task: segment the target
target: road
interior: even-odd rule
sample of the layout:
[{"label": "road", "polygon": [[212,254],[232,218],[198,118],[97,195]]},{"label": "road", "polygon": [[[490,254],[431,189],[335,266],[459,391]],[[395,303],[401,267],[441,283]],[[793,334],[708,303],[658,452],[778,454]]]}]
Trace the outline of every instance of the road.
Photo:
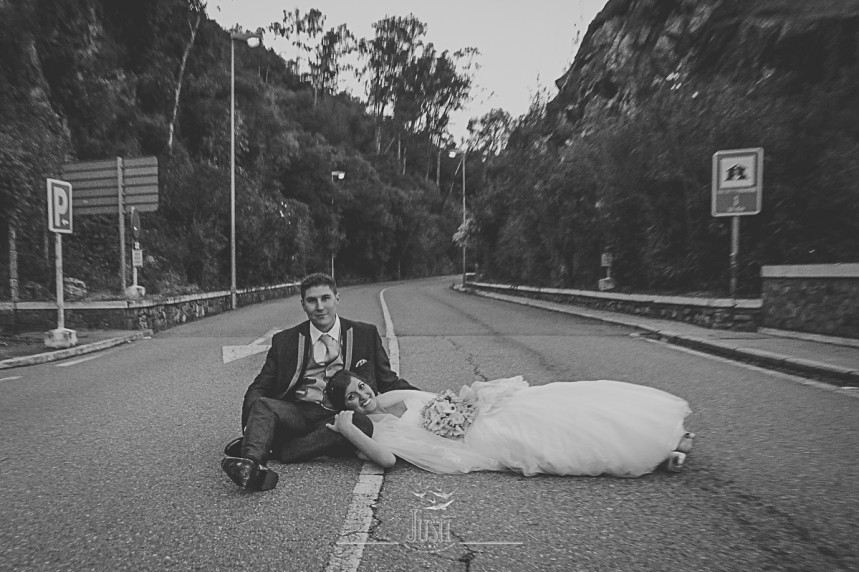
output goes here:
[{"label": "road", "polygon": [[[584,379],[614,379],[658,387],[688,399],[694,412],[686,426],[699,435],[686,473],[658,473],[635,479],[550,477],[492,473],[432,475],[401,463],[378,478],[366,544],[339,563],[360,570],[859,570],[857,518],[859,475],[855,445],[859,432],[858,399],[791,378],[647,340],[631,329],[453,292],[448,278],[342,288],[342,315],[386,326],[379,295],[382,291],[396,335],[402,376],[423,389],[435,391],[473,381],[523,374],[532,384]],[[218,465],[224,443],[238,434],[241,396],[263,361],[264,352],[222,363],[222,347],[246,345],[272,331],[304,319],[297,297],[248,307],[162,332],[149,339],[80,359],[16,369],[14,379],[2,379],[0,469],[0,570],[325,570],[344,546],[344,521],[354,502],[362,461],[322,459],[298,465],[273,465],[282,477],[274,492],[250,494],[228,482]],[[433,490],[453,501],[434,521],[427,509]],[[423,524],[441,522],[441,534],[414,535],[416,514]]]}]

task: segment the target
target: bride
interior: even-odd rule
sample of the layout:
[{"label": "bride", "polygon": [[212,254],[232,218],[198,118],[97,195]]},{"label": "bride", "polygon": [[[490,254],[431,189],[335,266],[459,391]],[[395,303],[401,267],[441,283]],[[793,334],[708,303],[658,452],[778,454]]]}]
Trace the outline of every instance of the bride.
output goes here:
[{"label": "bride", "polygon": [[[684,419],[692,412],[685,400],[655,388],[610,380],[549,383],[542,386],[529,386],[521,376],[484,382],[477,381],[459,391],[465,403],[471,403],[476,415],[461,439],[449,439],[425,429],[424,407],[439,398],[436,394],[412,390],[396,390],[376,395],[371,386],[357,374],[343,370],[332,376],[325,390],[328,400],[340,412],[328,427],[344,436],[368,459],[389,468],[400,458],[420,468],[437,473],[463,473],[475,471],[512,471],[528,475],[539,474],[635,477],[651,472],[659,466],[672,471],[681,470],[695,435],[684,430]],[[352,411],[369,415],[374,424],[373,437],[368,437],[351,423]]]}]

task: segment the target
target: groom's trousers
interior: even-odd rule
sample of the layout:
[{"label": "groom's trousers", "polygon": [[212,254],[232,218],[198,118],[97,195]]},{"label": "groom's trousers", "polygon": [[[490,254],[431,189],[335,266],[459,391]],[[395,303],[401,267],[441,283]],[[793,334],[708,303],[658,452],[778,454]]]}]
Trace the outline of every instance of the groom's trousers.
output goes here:
[{"label": "groom's trousers", "polygon": [[[354,451],[354,447],[340,434],[330,429],[326,425],[333,422],[337,412],[326,408],[319,404],[308,402],[290,402],[261,396],[253,405],[249,414],[242,441],[242,457],[263,463],[269,459],[269,451],[273,452],[271,458],[286,463],[298,462],[324,455],[335,456],[342,456]],[[353,424],[370,437],[373,433],[373,423],[366,415],[355,412],[353,416]]]}]

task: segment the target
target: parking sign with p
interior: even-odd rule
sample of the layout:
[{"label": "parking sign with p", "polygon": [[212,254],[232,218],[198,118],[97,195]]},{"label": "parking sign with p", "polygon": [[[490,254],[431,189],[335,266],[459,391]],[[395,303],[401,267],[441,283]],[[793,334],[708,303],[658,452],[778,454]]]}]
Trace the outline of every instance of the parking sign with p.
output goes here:
[{"label": "parking sign with p", "polygon": [[72,187],[71,183],[65,181],[47,178],[47,185],[48,217],[48,226],[50,231],[57,233],[72,234]]}]

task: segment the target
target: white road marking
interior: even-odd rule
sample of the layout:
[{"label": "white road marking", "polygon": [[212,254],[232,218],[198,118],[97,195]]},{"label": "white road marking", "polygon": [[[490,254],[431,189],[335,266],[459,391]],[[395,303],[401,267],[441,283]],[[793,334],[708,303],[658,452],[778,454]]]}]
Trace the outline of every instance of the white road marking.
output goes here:
[{"label": "white road marking", "polygon": [[[370,527],[373,521],[373,508],[384,480],[384,470],[373,463],[365,462],[354,490],[350,506],[326,568],[326,572],[355,572],[360,565],[365,545],[376,544],[376,542],[368,542]],[[396,372],[400,372],[399,348],[390,314],[384,298],[385,288],[381,291],[379,296],[385,322],[385,334],[388,341],[388,351],[391,367]]]},{"label": "white road marking", "polygon": [[672,349],[700,357],[704,357],[713,360],[738,366],[757,372],[767,374],[780,379],[816,388],[849,396],[855,398],[859,398],[859,389],[851,387],[843,387],[810,379],[795,375],[775,370],[764,368],[743,362],[720,356],[710,354],[689,348],[672,344],[661,340],[657,340],[642,336],[638,336],[639,339],[652,343],[663,345]]},{"label": "white road marking", "polygon": [[23,376],[9,376],[11,377],[0,378],[0,382],[14,380],[19,379]]},{"label": "white road marking", "polygon": [[222,346],[222,360],[224,364],[269,350],[271,337],[281,329],[279,328],[274,328],[262,336],[251,342],[250,344],[238,346]]},{"label": "white road marking", "polygon": [[99,358],[111,352],[105,352],[97,354],[75,360],[60,363],[55,365],[55,367],[67,367],[78,364],[84,362]]},{"label": "white road marking", "polygon": [[267,342],[270,346],[270,341],[274,334],[282,330],[279,328],[273,328],[265,334],[256,340],[252,341],[250,345],[258,345]]}]

